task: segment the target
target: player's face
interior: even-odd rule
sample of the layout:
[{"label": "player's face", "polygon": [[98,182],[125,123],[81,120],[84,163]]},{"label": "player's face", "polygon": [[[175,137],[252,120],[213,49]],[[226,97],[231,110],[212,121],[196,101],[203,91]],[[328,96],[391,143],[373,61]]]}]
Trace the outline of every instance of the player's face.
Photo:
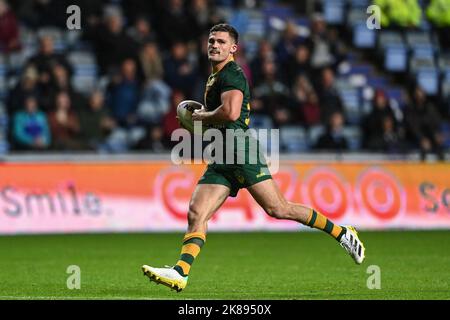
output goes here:
[{"label": "player's face", "polygon": [[237,49],[237,45],[235,43],[233,39],[228,32],[216,31],[218,32],[213,32],[209,35],[208,42],[208,57],[211,62],[215,63],[219,63],[229,58],[229,56],[235,53]]}]

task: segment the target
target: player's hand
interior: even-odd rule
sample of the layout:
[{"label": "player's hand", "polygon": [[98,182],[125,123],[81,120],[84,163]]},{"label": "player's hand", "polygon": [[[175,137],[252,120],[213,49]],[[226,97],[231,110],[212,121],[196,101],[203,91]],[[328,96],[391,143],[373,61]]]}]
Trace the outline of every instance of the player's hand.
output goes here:
[{"label": "player's hand", "polygon": [[207,117],[208,113],[205,108],[200,108],[202,109],[196,109],[192,114],[192,120],[195,121],[200,121],[204,120]]}]

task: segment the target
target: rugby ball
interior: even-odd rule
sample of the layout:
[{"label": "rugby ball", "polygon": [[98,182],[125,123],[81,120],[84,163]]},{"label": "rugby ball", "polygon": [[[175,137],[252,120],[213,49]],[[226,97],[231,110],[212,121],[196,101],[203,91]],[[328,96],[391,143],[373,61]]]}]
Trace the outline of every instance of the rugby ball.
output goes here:
[{"label": "rugby ball", "polygon": [[186,129],[193,133],[194,131],[194,125],[192,119],[192,114],[194,110],[203,108],[202,104],[193,100],[185,100],[181,102],[180,102],[177,107],[177,113],[178,119],[181,125]]}]

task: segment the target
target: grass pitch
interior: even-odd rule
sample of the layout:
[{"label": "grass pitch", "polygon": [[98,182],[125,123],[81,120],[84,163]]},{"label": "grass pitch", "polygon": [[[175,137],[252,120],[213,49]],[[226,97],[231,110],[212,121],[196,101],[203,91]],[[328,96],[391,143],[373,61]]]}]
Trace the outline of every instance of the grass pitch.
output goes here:
[{"label": "grass pitch", "polygon": [[[141,264],[156,266],[175,263],[179,256],[183,234],[105,234],[71,235],[9,236],[0,237],[0,299],[450,299],[450,231],[417,231],[413,232],[359,232],[366,248],[366,261],[360,266],[356,265],[343,249],[329,235],[319,232],[277,233],[210,233],[200,255],[194,263],[187,288],[181,294],[151,282],[141,273]],[[69,275],[66,271],[69,265],[78,265],[81,270],[81,290],[69,290],[66,285]],[[381,289],[367,289],[367,279],[372,275],[366,272],[369,265],[378,265],[381,271]]]}]

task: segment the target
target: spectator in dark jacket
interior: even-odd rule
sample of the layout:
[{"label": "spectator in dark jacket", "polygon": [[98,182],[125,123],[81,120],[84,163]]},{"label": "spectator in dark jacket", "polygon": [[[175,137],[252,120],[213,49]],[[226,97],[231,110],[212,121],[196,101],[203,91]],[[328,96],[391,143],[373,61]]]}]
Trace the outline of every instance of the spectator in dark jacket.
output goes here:
[{"label": "spectator in dark jacket", "polygon": [[28,63],[36,66],[41,78],[41,82],[46,83],[50,82],[50,75],[53,65],[59,64],[65,67],[69,72],[70,75],[72,72],[71,66],[63,54],[59,54],[55,52],[54,47],[54,39],[50,36],[43,36],[40,40],[40,44],[39,53],[29,59]]},{"label": "spectator in dark jacket", "polygon": [[288,61],[289,57],[294,55],[297,47],[302,43],[302,39],[299,35],[297,31],[297,27],[295,23],[291,21],[287,21],[285,29],[280,40],[275,47],[275,51],[277,56],[277,60],[282,66]]},{"label": "spectator in dark jacket", "polygon": [[[363,146],[368,149],[374,151],[387,151],[397,149],[395,145],[397,140],[399,144],[401,139],[401,130],[400,123],[397,122],[395,114],[384,91],[380,90],[376,90],[374,97],[372,109],[368,116],[362,122],[363,142]],[[396,146],[399,148],[401,145]]]},{"label": "spectator in dark jacket", "polygon": [[316,145],[316,149],[328,150],[343,151],[348,150],[348,142],[346,138],[343,133],[343,128],[344,118],[341,112],[333,112],[330,117],[325,133],[319,137],[318,141]]},{"label": "spectator in dark jacket", "polygon": [[91,95],[89,99],[88,107],[80,112],[80,117],[81,137],[84,147],[90,150],[98,150],[109,133],[116,127],[116,123],[110,115],[108,110],[104,103],[104,96],[102,92],[98,91],[94,91]]},{"label": "spectator in dark jacket", "polygon": [[38,73],[35,67],[30,66],[24,69],[20,81],[16,85],[13,90],[9,92],[8,99],[8,113],[12,114],[22,109],[25,104],[25,100],[27,96],[32,96],[39,100]]},{"label": "spectator in dark jacket", "polygon": [[389,153],[397,153],[405,151],[405,145],[401,133],[396,126],[394,118],[390,116],[385,116],[382,120],[382,127],[380,132],[375,136],[373,136],[369,146],[370,149],[376,151],[381,151]]},{"label": "spectator in dark jacket", "polygon": [[185,6],[185,0],[167,0],[169,1],[164,1],[165,7],[162,13],[160,21],[160,30],[161,36],[160,38],[162,47],[165,49],[169,49],[174,43],[180,41],[189,42],[195,39],[196,32],[195,28],[196,24],[194,17],[190,13]]},{"label": "spectator in dark jacket", "polygon": [[422,161],[426,159],[427,154],[434,151],[440,160],[444,160],[443,143],[443,135],[441,129],[441,118],[434,105],[429,102],[424,91],[418,85],[414,91],[412,104],[405,112],[408,137],[413,144],[420,147]]},{"label": "spectator in dark jacket", "polygon": [[135,21],[133,26],[128,30],[128,34],[135,42],[140,49],[144,44],[150,42],[157,42],[157,37],[149,20],[146,16],[139,16]]},{"label": "spectator in dark jacket", "polygon": [[122,67],[121,74],[114,77],[111,84],[109,85],[107,93],[107,104],[111,109],[111,114],[120,126],[127,128],[135,125],[137,120],[136,112],[141,93],[136,71],[136,64],[132,59],[128,59],[123,62]]},{"label": "spectator in dark jacket", "polygon": [[273,46],[267,39],[263,39],[259,44],[257,53],[250,63],[250,66],[254,81],[254,86],[259,85],[263,78],[263,72],[262,68],[263,64],[267,61],[271,61],[276,63],[276,57]]},{"label": "spectator in dark jacket", "polygon": [[336,112],[341,112],[344,116],[344,110],[342,102],[337,90],[334,84],[335,79],[333,70],[330,68],[325,68],[322,72],[322,79],[321,86],[319,90],[319,99],[321,107],[321,115],[323,123],[328,123],[331,115]]},{"label": "spectator in dark jacket", "polygon": [[[74,3],[73,1],[61,0],[28,0],[22,1],[14,0],[14,6],[20,20],[29,27],[34,29],[38,29],[42,27],[54,27],[65,28],[67,16],[66,10],[69,5]],[[82,4],[80,7],[84,10]]]},{"label": "spectator in dark jacket", "polygon": [[42,110],[46,112],[50,110],[54,100],[54,94],[52,78],[52,70],[56,64],[63,67],[67,73],[67,78],[70,78],[72,71],[71,67],[64,55],[55,53],[54,48],[54,42],[52,37],[48,36],[43,36],[40,40],[40,49],[38,54],[34,56],[28,61],[28,65],[35,66],[39,74],[39,81],[38,85],[40,93],[40,100],[39,102]]},{"label": "spectator in dark jacket", "polygon": [[92,41],[95,49],[98,64],[99,64],[101,73],[103,74],[119,69],[120,65],[125,59],[132,58],[137,61],[137,44],[125,31],[123,25],[123,17],[120,10],[115,7],[107,7],[105,10],[105,18],[103,23],[93,23],[85,32],[85,36],[87,40]]},{"label": "spectator in dark jacket", "polygon": [[187,97],[191,97],[194,90],[195,85],[195,81],[197,78],[197,70],[193,62],[188,59],[188,48],[186,43],[180,41],[172,45],[170,57],[166,60],[164,64],[165,76],[165,82],[174,89],[183,91]]},{"label": "spectator in dark jacket", "polygon": [[294,53],[289,59],[286,66],[285,72],[287,76],[287,80],[290,85],[294,84],[295,80],[299,75],[303,75],[311,80],[310,54],[308,47],[304,45],[299,45],[296,49]]}]

